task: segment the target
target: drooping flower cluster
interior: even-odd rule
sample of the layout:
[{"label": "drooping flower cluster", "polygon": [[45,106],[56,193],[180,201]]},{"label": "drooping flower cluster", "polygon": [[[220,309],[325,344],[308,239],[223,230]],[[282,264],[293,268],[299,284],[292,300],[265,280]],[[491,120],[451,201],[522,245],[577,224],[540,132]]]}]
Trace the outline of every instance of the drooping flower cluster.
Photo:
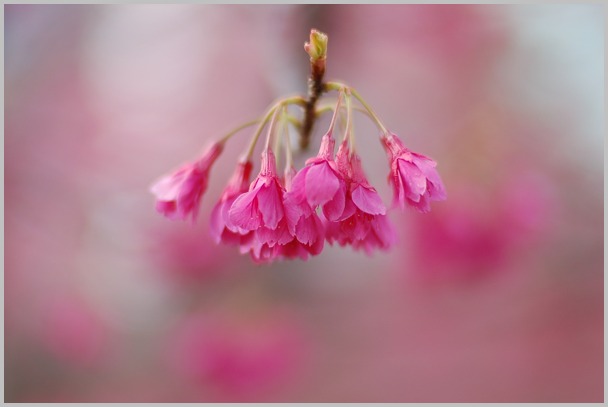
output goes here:
[{"label": "drooping flower cluster", "polygon": [[[339,95],[329,128],[321,140],[318,154],[306,161],[305,166],[298,171],[293,167],[287,123],[295,124],[295,128],[302,131],[311,128],[310,118],[320,114],[321,110],[309,112],[312,103],[300,97],[284,99],[275,104],[261,121],[244,155],[211,214],[211,233],[216,242],[237,246],[242,254],[249,253],[253,260],[260,263],[281,259],[299,258],[305,260],[322,252],[325,242],[347,246],[371,254],[376,250],[387,250],[396,242],[396,233],[387,215],[387,210],[381,198],[364,173],[360,157],[355,151],[353,142],[351,97],[355,96],[381,131],[380,140],[388,156],[390,169],[389,180],[394,192],[394,203],[404,208],[409,205],[421,212],[429,212],[430,202],[446,199],[445,189],[436,169],[436,162],[423,155],[410,151],[396,135],[388,130],[355,90],[342,84],[330,82],[316,88],[326,91],[337,90]],[[157,210],[170,219],[196,218],[202,196],[206,189],[211,168],[223,149],[223,145],[236,131],[213,144],[200,159],[161,179],[150,188],[157,198]],[[259,173],[250,184],[250,178],[253,167],[252,156],[260,134],[269,122],[266,145],[262,152]],[[337,117],[343,113],[342,99],[346,99],[346,124],[343,139],[336,154],[333,132]],[[307,46],[314,71],[325,67],[316,60],[324,57],[327,38],[319,37],[324,40]],[[284,176],[278,176],[276,155],[283,139],[285,143],[285,161]],[[292,105],[304,107],[302,123],[290,115],[287,108]],[[317,38],[311,33],[311,44]]]},{"label": "drooping flower cluster", "polygon": [[[360,156],[350,150],[347,137],[334,156],[335,140],[330,131],[323,136],[318,154],[308,160],[303,168],[296,172],[292,166],[286,168],[284,178],[278,176],[274,151],[269,147],[262,152],[260,170],[256,178],[249,184],[253,164],[249,160],[239,163],[226,188],[211,213],[211,233],[216,242],[238,246],[242,254],[249,253],[256,262],[268,262],[280,258],[305,260],[322,252],[325,241],[331,244],[336,243],[372,254],[376,249],[387,250],[395,242],[396,233],[387,216],[387,210],[375,188],[371,186],[363,171]],[[428,211],[430,200],[445,199],[444,187],[435,169],[435,162],[424,156],[408,151],[394,133],[390,133],[381,139],[389,154],[391,171],[389,179],[395,190],[395,201],[403,206],[409,205],[421,211]],[[181,169],[171,176],[163,178],[151,188],[158,198],[157,209],[167,217],[184,219],[190,216],[195,219],[200,199],[206,187],[211,165],[217,157],[218,148],[214,147],[195,163]]]}]

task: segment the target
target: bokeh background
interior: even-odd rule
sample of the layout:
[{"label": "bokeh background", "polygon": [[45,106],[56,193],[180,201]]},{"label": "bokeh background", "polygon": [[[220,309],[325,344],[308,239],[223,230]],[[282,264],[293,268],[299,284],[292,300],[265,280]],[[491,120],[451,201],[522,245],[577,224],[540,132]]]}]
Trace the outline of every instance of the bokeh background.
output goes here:
[{"label": "bokeh background", "polygon": [[[182,401],[595,402],[603,401],[603,259],[604,7],[597,5],[284,5],[262,6],[172,5],[6,5],[5,12],[5,400],[34,402],[99,401],[178,402]],[[356,88],[411,149],[434,157],[446,185],[449,200],[434,204],[431,214],[391,212],[400,240],[391,251],[368,257],[349,248],[328,247],[315,259],[257,266],[230,247],[218,247],[209,238],[207,218],[252,131],[235,136],[215,166],[197,225],[172,222],[156,214],[149,186],[158,176],[193,158],[210,141],[242,122],[258,117],[276,97],[305,92],[309,62],[302,46],[312,26],[329,34],[328,79],[340,79]],[[356,133],[367,175],[388,203],[387,162],[373,126],[362,116],[357,118]],[[324,122],[318,122],[311,150],[316,150]]]}]

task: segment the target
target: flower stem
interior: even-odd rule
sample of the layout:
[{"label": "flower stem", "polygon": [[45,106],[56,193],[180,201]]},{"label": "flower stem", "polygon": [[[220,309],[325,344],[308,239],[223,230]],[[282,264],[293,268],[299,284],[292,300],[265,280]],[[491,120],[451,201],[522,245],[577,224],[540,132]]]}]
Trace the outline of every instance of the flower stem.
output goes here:
[{"label": "flower stem", "polygon": [[346,94],[346,121],[345,130],[343,138],[343,141],[349,135],[351,128],[351,120],[352,122],[351,115],[352,110],[351,105],[351,96],[347,89],[345,92]]},{"label": "flower stem", "polygon": [[268,150],[270,147],[270,143],[274,133],[275,133],[275,129],[277,126],[277,119],[279,115],[279,112],[283,113],[282,112],[282,106],[277,106],[279,107],[275,108],[270,123],[268,130],[265,146],[265,150]]},{"label": "flower stem", "polygon": [[283,134],[286,130],[287,124],[287,107],[284,106],[277,110],[278,113],[280,109],[279,117],[280,115],[279,120],[276,126],[277,128],[275,132],[275,137],[273,147],[273,151],[275,152],[276,162],[277,168],[280,167],[280,155],[281,157],[280,151],[282,142]]},{"label": "flower stem", "polygon": [[340,108],[341,104],[341,101],[343,97],[344,92],[340,92],[334,112],[330,123],[329,130],[326,132],[331,136],[333,132],[333,131]]},{"label": "flower stem", "polygon": [[280,100],[271,107],[261,121],[252,138],[248,147],[241,160],[241,162],[246,162],[250,160],[253,154],[256,145],[259,138],[265,126],[271,118],[277,108],[285,105],[289,105],[293,104],[302,106],[306,106],[306,101],[303,97],[299,96],[295,96],[293,97],[287,98]]},{"label": "flower stem", "polygon": [[288,169],[292,167],[293,165],[293,157],[291,147],[291,143],[289,131],[288,126],[288,120],[284,120],[283,123],[284,128],[283,129],[283,135],[285,138],[284,145],[285,143],[285,168]]},{"label": "flower stem", "polygon": [[351,94],[350,90],[347,90],[346,104],[347,110],[347,119],[345,133],[344,138],[348,137],[348,140],[350,144],[350,157],[355,153],[355,140],[353,128],[352,111]]},{"label": "flower stem", "polygon": [[326,91],[336,90],[349,89],[352,94],[363,106],[367,111],[372,119],[374,121],[381,131],[383,136],[388,133],[388,131],[372,108],[365,101],[357,91],[353,88],[337,82],[329,82],[325,84]]},{"label": "flower stem", "polygon": [[232,130],[221,138],[218,143],[224,143],[229,140],[229,139],[240,131],[255,124],[260,122],[260,119],[257,119],[246,122]]}]

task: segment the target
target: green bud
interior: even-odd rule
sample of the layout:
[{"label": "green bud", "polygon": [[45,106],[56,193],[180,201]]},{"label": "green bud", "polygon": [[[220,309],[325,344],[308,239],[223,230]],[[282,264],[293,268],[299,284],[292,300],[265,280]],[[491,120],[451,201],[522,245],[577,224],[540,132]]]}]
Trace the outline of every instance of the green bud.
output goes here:
[{"label": "green bud", "polygon": [[311,61],[317,61],[315,60],[325,59],[327,54],[327,48],[328,36],[325,34],[314,29],[312,29],[310,35],[310,42],[306,42],[304,45],[305,51],[309,54]]}]

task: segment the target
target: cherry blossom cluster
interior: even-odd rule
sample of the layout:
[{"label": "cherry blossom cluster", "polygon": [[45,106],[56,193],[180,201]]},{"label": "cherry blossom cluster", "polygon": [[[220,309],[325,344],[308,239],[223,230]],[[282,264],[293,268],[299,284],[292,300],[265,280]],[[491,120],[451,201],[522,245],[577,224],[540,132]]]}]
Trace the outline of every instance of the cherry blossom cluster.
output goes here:
[{"label": "cherry blossom cluster", "polygon": [[[210,225],[211,233],[216,242],[237,246],[242,254],[249,253],[254,262],[263,263],[281,259],[306,259],[321,253],[326,243],[347,246],[371,254],[376,250],[387,250],[396,242],[396,232],[387,215],[387,209],[377,191],[369,182],[364,172],[360,157],[356,152],[352,127],[353,97],[363,106],[360,110],[367,114],[380,130],[379,140],[387,153],[389,168],[389,180],[394,192],[393,206],[411,207],[421,212],[429,212],[431,201],[445,200],[446,192],[433,160],[406,148],[400,138],[386,128],[372,109],[353,88],[339,83],[323,83],[323,92],[338,91],[336,105],[314,110],[315,117],[326,111],[333,111],[332,120],[320,143],[318,154],[309,158],[299,170],[294,167],[289,128],[301,129],[303,123],[289,112],[289,107],[310,107],[310,102],[300,96],[281,100],[271,107],[263,119],[255,122],[258,126],[245,153],[238,162],[232,176],[211,213]],[[157,199],[156,210],[171,219],[196,219],[202,197],[206,190],[211,169],[223,150],[224,144],[238,131],[246,126],[242,126],[210,146],[198,159],[159,179],[150,189]],[[252,157],[259,138],[267,127],[266,144],[262,151],[258,175],[251,181],[254,165]],[[311,33],[311,44],[315,45],[314,52],[308,50],[313,64],[313,58],[324,57],[326,43],[313,43],[314,37]],[[345,115],[345,124],[340,132],[336,132],[336,122]],[[284,157],[284,170],[280,174],[277,167],[280,156]],[[334,133],[340,133],[341,140],[336,152],[336,138]],[[281,144],[285,150],[281,156]]]}]

